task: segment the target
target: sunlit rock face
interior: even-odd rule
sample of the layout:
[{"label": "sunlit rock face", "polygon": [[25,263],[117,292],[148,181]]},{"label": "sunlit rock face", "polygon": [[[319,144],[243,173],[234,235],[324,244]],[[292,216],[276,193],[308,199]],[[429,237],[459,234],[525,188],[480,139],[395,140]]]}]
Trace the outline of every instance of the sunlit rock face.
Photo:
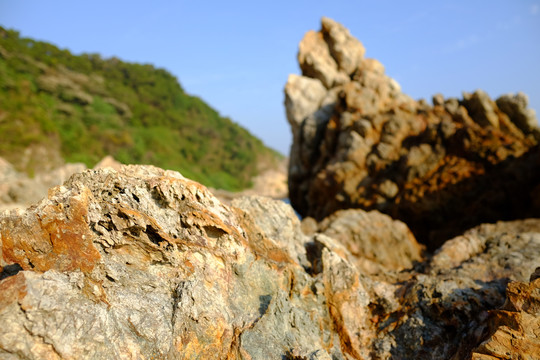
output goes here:
[{"label": "sunlit rock face", "polygon": [[514,358],[529,359],[536,359],[540,351],[540,346],[538,330],[540,326],[540,266],[531,277],[529,282],[513,282],[508,285],[506,302],[501,309],[491,312],[488,324],[488,330],[486,338],[473,352],[471,358],[477,360],[486,360],[496,358],[504,358],[511,354]]},{"label": "sunlit rock face", "polygon": [[423,101],[415,101],[403,93],[397,82],[385,74],[384,66],[376,60],[364,57],[364,47],[343,26],[323,17],[321,31],[309,31],[299,45],[298,59],[303,75],[291,75],[285,87],[285,102],[287,117],[293,133],[289,172],[289,192],[292,205],[302,215],[320,220],[338,210],[352,208],[377,209],[407,223],[418,239],[433,250],[446,240],[473,226],[486,222],[540,215],[538,207],[532,200],[538,192],[540,153],[536,146],[540,137],[535,112],[527,107],[528,100],[526,94],[506,95],[494,101],[484,92],[464,93],[462,99],[445,99],[439,94],[434,96],[430,105]]},{"label": "sunlit rock face", "polygon": [[148,166],[122,166],[88,171],[73,176],[64,185],[50,189],[48,197],[26,210],[5,211],[0,217],[0,351],[1,359],[113,359],[343,359],[436,358],[448,358],[454,354],[465,354],[480,343],[488,328],[488,312],[503,304],[507,280],[526,281],[540,259],[540,223],[536,220],[480,226],[448,242],[431,260],[422,262],[421,249],[405,225],[377,212],[349,211],[334,213],[307,236],[292,208],[283,202],[262,197],[248,197],[234,200],[231,206],[222,205],[205,187],[176,173]]},{"label": "sunlit rock face", "polygon": [[[278,238],[241,209],[224,206],[204,187],[173,172],[145,166],[123,166],[117,171],[110,169],[92,170],[75,175],[65,185],[51,189],[48,198],[28,210],[5,212],[0,221],[2,279],[0,283],[0,358],[87,358],[102,359],[183,358],[216,359],[243,357],[277,359],[291,351],[300,353],[341,354],[339,337],[331,325],[333,320],[325,301],[323,274],[315,279],[306,269],[310,267],[304,245],[309,239],[301,233],[298,221],[290,206],[264,198],[257,203],[271,212],[263,221],[274,221],[283,231]],[[327,263],[324,276],[331,276],[333,264]]]}]

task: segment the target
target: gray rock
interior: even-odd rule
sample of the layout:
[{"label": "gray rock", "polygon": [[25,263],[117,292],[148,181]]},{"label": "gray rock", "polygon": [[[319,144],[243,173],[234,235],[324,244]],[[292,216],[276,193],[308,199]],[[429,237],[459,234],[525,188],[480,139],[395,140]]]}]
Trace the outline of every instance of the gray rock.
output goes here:
[{"label": "gray rock", "polygon": [[326,95],[326,90],[319,80],[296,75],[290,75],[285,88],[285,103],[287,118],[294,134],[299,132],[299,128],[305,118],[315,113],[320,108],[322,100]]},{"label": "gray rock", "polygon": [[422,260],[422,247],[418,244],[410,231],[404,223],[393,220],[388,216],[375,211],[368,212],[358,209],[350,209],[337,212],[320,222],[318,227],[319,231],[327,236],[336,240],[345,247],[354,256],[357,267],[367,274],[375,274],[389,270],[400,270],[412,268],[413,262]]},{"label": "gray rock", "polygon": [[[310,276],[295,258],[309,266],[302,244],[307,241],[290,206],[267,199],[240,200],[239,204],[252,210],[255,218],[241,210],[224,206],[201,185],[183,178],[180,174],[151,167],[124,166],[117,172],[109,168],[76,174],[63,186],[51,189],[49,197],[27,211],[9,212],[0,218],[0,264],[7,275],[0,283],[0,320],[4,326],[0,330],[0,357],[11,355],[15,358],[84,358],[105,359],[126,357],[135,358],[228,358],[281,359],[293,350],[323,358],[327,355],[341,358],[339,335],[327,326],[331,321],[323,290],[315,294],[312,289],[323,286],[320,279]],[[23,270],[7,273],[16,264]],[[282,248],[287,240],[297,245]],[[272,218],[265,212],[276,210]]]},{"label": "gray rock", "polygon": [[481,126],[491,126],[495,128],[499,128],[499,119],[496,113],[497,107],[494,101],[491,100],[488,94],[481,90],[477,90],[472,94],[463,91],[463,104],[472,118]]},{"label": "gray rock", "polygon": [[518,92],[516,95],[509,94],[503,95],[496,100],[496,103],[500,110],[509,116],[510,120],[521,130],[525,133],[538,132],[538,121],[534,109],[528,108],[528,96],[522,92]]}]

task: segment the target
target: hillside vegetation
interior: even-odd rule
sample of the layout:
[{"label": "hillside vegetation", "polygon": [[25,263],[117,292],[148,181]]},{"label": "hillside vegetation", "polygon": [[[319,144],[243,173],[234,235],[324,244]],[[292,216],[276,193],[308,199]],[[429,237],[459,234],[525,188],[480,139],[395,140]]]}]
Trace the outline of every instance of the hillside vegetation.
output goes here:
[{"label": "hillside vegetation", "polygon": [[66,162],[82,162],[91,167],[108,153],[123,163],[152,164],[163,168],[177,170],[186,176],[209,186],[237,191],[250,185],[250,180],[260,169],[260,165],[273,163],[280,155],[264,146],[262,142],[229,118],[223,117],[199,98],[187,94],[173,75],[166,71],[147,64],[127,63],[116,58],[104,59],[97,54],[74,55],[51,44],[20,37],[18,31],[0,28],[0,154],[24,171],[31,172],[36,165],[47,160],[38,158],[28,160],[30,147],[47,149],[46,154],[57,151]]}]

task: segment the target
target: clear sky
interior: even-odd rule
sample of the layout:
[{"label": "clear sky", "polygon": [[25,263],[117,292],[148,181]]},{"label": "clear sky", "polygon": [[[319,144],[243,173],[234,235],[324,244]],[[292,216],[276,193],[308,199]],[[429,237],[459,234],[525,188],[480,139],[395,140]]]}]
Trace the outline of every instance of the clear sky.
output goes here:
[{"label": "clear sky", "polygon": [[366,56],[376,58],[385,65],[387,73],[401,84],[402,90],[414,98],[430,98],[435,93],[460,97],[462,92],[482,88],[494,98],[509,92],[525,91],[529,96],[530,104],[540,115],[540,0],[375,1],[353,0],[320,1],[314,0],[234,1],[96,0],[88,1],[66,0],[0,0],[0,25],[20,31],[23,36],[50,42],[78,54],[84,52],[99,53],[105,57],[115,56],[127,61],[147,63],[166,69],[176,76],[186,91],[199,96],[222,114],[243,125],[268,145],[288,155],[291,139],[283,104],[283,88],[289,73],[299,73],[296,57],[299,42],[309,29],[320,30],[320,17],[327,16],[345,25],[366,46]]}]

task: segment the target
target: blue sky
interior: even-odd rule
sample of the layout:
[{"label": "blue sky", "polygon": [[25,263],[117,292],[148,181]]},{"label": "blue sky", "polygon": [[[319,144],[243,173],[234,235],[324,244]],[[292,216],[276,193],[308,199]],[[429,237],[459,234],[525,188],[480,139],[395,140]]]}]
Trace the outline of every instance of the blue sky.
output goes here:
[{"label": "blue sky", "polygon": [[414,98],[430,98],[435,93],[460,97],[462,92],[482,88],[494,97],[510,92],[525,91],[529,96],[530,104],[540,115],[540,0],[378,1],[333,1],[277,0],[269,2],[245,1],[132,1],[16,0],[0,0],[0,25],[20,31],[23,36],[51,42],[76,54],[84,52],[99,53],[106,57],[116,56],[124,60],[151,64],[168,70],[177,77],[186,91],[199,96],[224,115],[243,125],[268,145],[288,155],[291,137],[283,105],[283,88],[289,73],[299,73],[296,56],[299,41],[309,29],[320,29],[320,18],[325,15],[345,25],[366,46],[366,56],[376,58],[386,66],[386,73],[401,83],[402,90]]}]

